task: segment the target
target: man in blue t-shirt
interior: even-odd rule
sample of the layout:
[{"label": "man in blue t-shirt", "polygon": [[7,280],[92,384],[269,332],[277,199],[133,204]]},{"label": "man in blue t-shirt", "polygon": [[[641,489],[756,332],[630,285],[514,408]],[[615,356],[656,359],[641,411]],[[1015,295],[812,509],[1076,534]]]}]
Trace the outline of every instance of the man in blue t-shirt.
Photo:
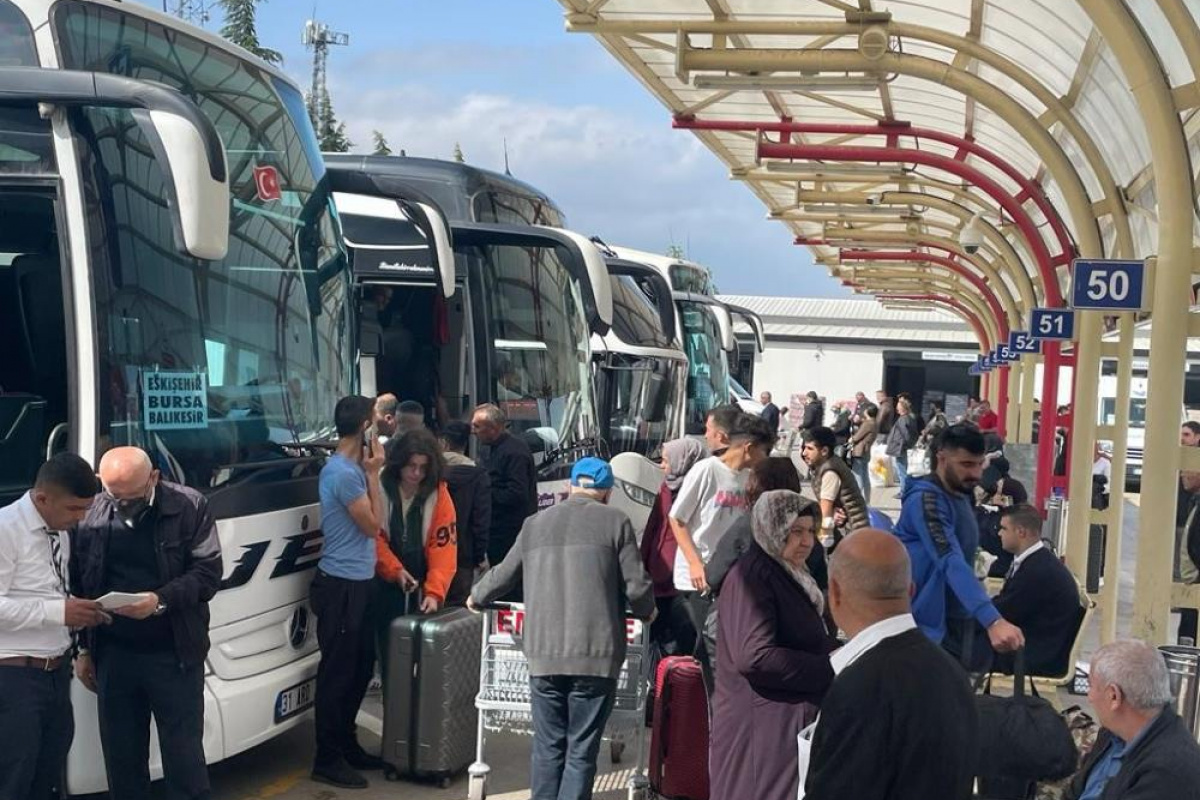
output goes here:
[{"label": "man in blue t-shirt", "polygon": [[310,602],[317,619],[317,637],[321,654],[316,681],[315,723],[317,748],[312,771],[313,780],[345,788],[363,788],[369,784],[357,770],[382,768],[381,759],[365,752],[356,740],[355,719],[371,677],[375,655],[374,640],[367,615],[376,561],[375,541],[383,520],[380,474],[384,461],[383,449],[370,427],[374,416],[374,400],[359,396],[350,396],[340,399],[334,412],[339,441],[336,451],[321,470],[319,485],[324,548],[310,592]]}]

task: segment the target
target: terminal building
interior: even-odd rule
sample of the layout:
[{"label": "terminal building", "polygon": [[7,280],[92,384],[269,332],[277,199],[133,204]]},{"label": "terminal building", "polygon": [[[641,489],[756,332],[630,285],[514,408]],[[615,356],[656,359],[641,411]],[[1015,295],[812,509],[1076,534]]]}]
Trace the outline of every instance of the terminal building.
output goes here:
[{"label": "terminal building", "polygon": [[871,397],[881,388],[893,395],[908,391],[923,411],[930,402],[945,403],[952,417],[965,412],[968,395],[978,395],[978,380],[967,372],[979,353],[975,334],[959,317],[936,308],[884,306],[872,298],[798,298],[730,295],[719,299],[755,312],[763,321],[766,343],[765,351],[757,353],[750,328],[740,325],[735,328],[738,338],[737,361],[732,370],[736,379],[756,396],[769,390],[777,402],[785,403],[790,395],[816,389],[829,403],[852,399],[859,390]]}]

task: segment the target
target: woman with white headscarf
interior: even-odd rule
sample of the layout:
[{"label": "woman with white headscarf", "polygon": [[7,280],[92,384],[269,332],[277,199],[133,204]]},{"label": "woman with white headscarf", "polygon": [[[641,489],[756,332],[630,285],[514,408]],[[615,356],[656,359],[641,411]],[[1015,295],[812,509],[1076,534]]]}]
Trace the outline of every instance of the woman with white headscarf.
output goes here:
[{"label": "woman with white headscarf", "polygon": [[797,795],[797,734],[816,718],[817,708],[834,677],[828,656],[839,644],[828,632],[823,616],[825,600],[818,586],[803,564],[815,544],[819,512],[815,503],[790,490],[763,492],[752,509],[753,544],[728,573],[720,593],[716,688],[713,703],[710,800],[739,800],[750,796],[759,800],[791,800]]}]

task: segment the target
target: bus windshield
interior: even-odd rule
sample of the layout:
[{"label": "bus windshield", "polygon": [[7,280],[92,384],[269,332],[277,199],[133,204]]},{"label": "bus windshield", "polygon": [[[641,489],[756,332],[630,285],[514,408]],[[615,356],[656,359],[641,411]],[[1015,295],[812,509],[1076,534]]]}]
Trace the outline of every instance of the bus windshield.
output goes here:
[{"label": "bus windshield", "polygon": [[721,334],[715,314],[708,305],[690,301],[678,301],[684,351],[689,361],[687,388],[687,407],[685,429],[689,434],[702,433],[708,411],[720,404],[727,402],[729,373],[726,357],[721,345]]},{"label": "bus windshield", "polygon": [[595,429],[595,413],[591,382],[589,334],[578,281],[572,277],[554,248],[491,246],[475,249],[482,262],[483,292],[486,299],[488,324],[496,361],[493,366],[497,404],[507,413],[513,432],[522,432],[536,455],[570,447],[586,440]]},{"label": "bus windshield", "polygon": [[348,268],[325,180],[323,163],[299,92],[289,84],[215,46],[117,9],[69,0],[56,5],[54,15],[64,68],[109,72],[170,85],[192,99],[214,122],[228,151],[232,202],[229,251],[222,261],[201,261],[179,254],[165,198],[164,178],[150,144],[128,110],[104,108],[71,112],[86,196],[97,321],[99,449],[129,443],[148,448],[166,478],[205,490],[242,483],[286,480],[312,473],[313,465],[304,444],[333,437],[332,411],[339,397],[350,393],[352,368]]},{"label": "bus windshield", "polygon": [[675,435],[672,420],[677,420],[681,397],[677,388],[682,386],[687,366],[683,361],[660,357],[640,356],[612,353],[608,364],[598,371],[600,397],[607,405],[609,415],[606,433],[612,455],[632,451],[651,459],[658,459],[664,442]]}]

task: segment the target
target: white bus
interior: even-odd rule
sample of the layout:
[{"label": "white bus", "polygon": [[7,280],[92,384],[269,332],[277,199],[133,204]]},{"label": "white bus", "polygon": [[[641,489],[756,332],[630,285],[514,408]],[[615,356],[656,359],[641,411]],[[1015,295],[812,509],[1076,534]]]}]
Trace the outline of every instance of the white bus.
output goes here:
[{"label": "white bus", "polygon": [[[597,453],[599,428],[591,365],[590,335],[606,333],[614,317],[607,269],[596,245],[565,228],[563,214],[542,192],[514,178],[456,162],[404,157],[326,155],[326,161],[360,296],[360,368],[364,393],[394,392],[400,399],[420,402],[434,424],[465,418],[478,403],[494,402],[507,412],[511,429],[529,442],[538,465],[539,508],[554,503],[565,494],[570,466],[582,455]],[[423,224],[421,210],[427,220],[440,214],[448,221],[452,250],[439,255],[436,224]]]},{"label": "white bus", "polygon": [[685,417],[685,429],[688,434],[703,434],[706,414],[716,406],[736,401],[730,382],[730,358],[736,357],[738,344],[735,338],[733,324],[735,316],[743,319],[754,333],[755,346],[761,351],[763,345],[762,322],[751,312],[718,301],[709,269],[691,261],[615,246],[613,250],[620,258],[653,266],[668,280],[676,305],[676,329],[672,336],[681,346],[688,360],[687,399]]},{"label": "white bus", "polygon": [[639,535],[644,527],[664,476],[659,465],[663,443],[683,436],[689,361],[675,340],[675,303],[666,280],[655,267],[619,258],[598,240],[593,238],[605,253],[613,295],[613,325],[607,336],[593,336],[596,389],[600,408],[600,430],[606,453],[610,454],[619,489],[611,502],[629,515]]},{"label": "white bus", "polygon": [[[134,443],[147,449],[165,478],[205,492],[218,523],[225,564],[224,586],[210,605],[212,646],[206,667],[204,752],[212,763],[265,741],[298,723],[310,705],[318,653],[305,598],[321,544],[317,476],[335,402],[354,388],[351,277],[317,144],[300,91],[282,73],[219,38],[140,5],[96,0],[0,0],[0,272],[0,504],[20,496],[47,455],[67,448],[94,463],[111,446]],[[65,785],[73,795],[106,789],[93,697],[76,683],[73,695],[78,722]],[[153,776],[161,775],[156,744],[151,748]]]}]

